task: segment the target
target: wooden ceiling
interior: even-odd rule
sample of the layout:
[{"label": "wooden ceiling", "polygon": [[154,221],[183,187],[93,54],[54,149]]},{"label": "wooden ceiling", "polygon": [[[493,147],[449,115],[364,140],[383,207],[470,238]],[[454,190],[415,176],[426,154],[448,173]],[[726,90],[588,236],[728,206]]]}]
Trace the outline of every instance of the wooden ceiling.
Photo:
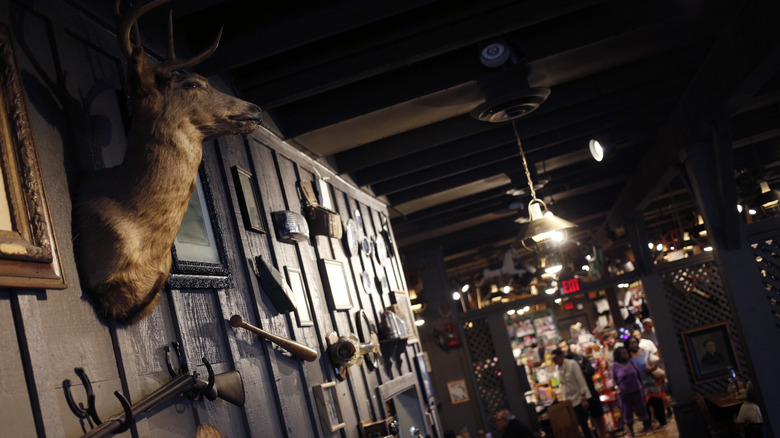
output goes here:
[{"label": "wooden ceiling", "polygon": [[[253,2],[233,0],[172,0],[175,31],[187,40],[178,45],[200,50],[225,26],[218,52],[195,69],[201,74],[222,76],[233,84],[237,93],[265,109],[264,125],[295,146],[388,203],[396,239],[402,254],[441,246],[449,272],[468,277],[501,257],[522,227],[514,219],[527,216],[529,192],[511,122],[490,123],[471,117],[475,107],[505,103],[520,111],[538,88],[549,88],[549,97],[534,111],[515,120],[538,194],[557,215],[580,225],[573,239],[619,237],[623,222],[634,209],[645,209],[651,230],[661,230],[692,219],[694,205],[682,179],[673,178],[681,149],[724,115],[731,118],[736,166],[753,180],[765,178],[780,189],[779,25],[777,1],[665,0],[650,2],[615,0],[438,1],[422,0],[315,2]],[[511,56],[502,64],[491,68],[480,61],[480,49],[499,40]],[[587,145],[593,137],[606,147],[606,158],[600,163],[591,158]],[[147,18],[151,22],[165,20],[162,10]]]}]

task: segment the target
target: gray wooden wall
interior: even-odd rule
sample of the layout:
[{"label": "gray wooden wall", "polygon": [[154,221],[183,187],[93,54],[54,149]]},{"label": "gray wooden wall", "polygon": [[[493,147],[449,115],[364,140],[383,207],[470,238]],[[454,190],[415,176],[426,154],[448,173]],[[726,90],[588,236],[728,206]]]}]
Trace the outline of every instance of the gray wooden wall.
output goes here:
[{"label": "gray wooden wall", "polygon": [[[335,385],[347,428],[331,434],[322,434],[311,387],[336,378],[325,353],[327,334],[355,332],[355,313],[362,307],[375,325],[390,299],[377,290],[364,291],[358,275],[365,270],[375,278],[386,273],[404,290],[406,286],[398,254],[383,264],[363,254],[348,257],[340,240],[319,236],[294,245],[277,241],[270,213],[277,210],[303,211],[295,183],[301,179],[314,180],[317,174],[328,178],[336,208],[343,221],[362,213],[365,235],[376,236],[381,228],[386,206],[333,175],[262,128],[250,137],[231,137],[204,144],[203,170],[215,206],[211,211],[219,225],[232,285],[225,288],[166,289],[155,311],[136,325],[124,327],[98,317],[80,286],[72,248],[71,203],[82,171],[117,165],[122,159],[128,125],[124,63],[113,34],[112,1],[4,1],[0,1],[0,21],[10,27],[37,147],[57,241],[68,286],[66,290],[0,290],[0,435],[19,437],[77,437],[83,433],[80,423],[67,406],[62,388],[64,379],[73,380],[76,402],[88,403],[73,368],[84,367],[93,385],[98,413],[105,418],[121,411],[115,389],[135,401],[170,380],[162,347],[180,341],[189,368],[205,374],[200,358],[207,357],[217,373],[237,369],[243,377],[247,402],[242,409],[221,400],[192,402],[182,397],[155,409],[121,436],[188,437],[201,422],[209,422],[231,437],[259,437],[358,436],[356,424],[363,419],[377,420],[386,416],[376,388],[400,376],[415,372],[415,356],[421,352],[419,342],[384,347],[379,369],[353,366],[346,380]],[[257,255],[284,273],[285,266],[301,269],[315,325],[301,328],[293,315],[277,313],[254,274]],[[255,175],[268,234],[245,229],[230,169],[235,165]],[[346,265],[354,308],[348,311],[330,311],[317,262],[322,258],[339,260]],[[314,347],[322,354],[317,362],[304,362],[291,358],[244,330],[231,328],[227,321],[234,313],[260,328]],[[151,52],[165,44],[164,38],[141,29]],[[218,78],[210,78],[217,88],[231,92]]]}]

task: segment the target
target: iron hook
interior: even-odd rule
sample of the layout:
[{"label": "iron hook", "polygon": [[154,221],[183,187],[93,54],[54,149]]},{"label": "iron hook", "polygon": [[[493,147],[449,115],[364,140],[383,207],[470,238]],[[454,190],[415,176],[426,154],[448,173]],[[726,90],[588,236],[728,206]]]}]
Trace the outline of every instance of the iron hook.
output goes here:
[{"label": "iron hook", "polygon": [[131,405],[124,395],[119,392],[120,391],[115,391],[114,394],[118,399],[123,408],[124,412],[124,418],[120,426],[112,433],[117,434],[127,431],[134,422],[134,416]]},{"label": "iron hook", "polygon": [[87,397],[87,408],[83,409],[83,404],[76,404],[72,396],[71,389],[71,382],[67,379],[63,381],[63,389],[65,393],[67,403],[71,410],[78,418],[85,419],[89,417],[99,426],[102,422],[97,413],[95,403],[95,396],[89,379],[83,368],[80,367],[73,369],[80,379],[84,387]]}]

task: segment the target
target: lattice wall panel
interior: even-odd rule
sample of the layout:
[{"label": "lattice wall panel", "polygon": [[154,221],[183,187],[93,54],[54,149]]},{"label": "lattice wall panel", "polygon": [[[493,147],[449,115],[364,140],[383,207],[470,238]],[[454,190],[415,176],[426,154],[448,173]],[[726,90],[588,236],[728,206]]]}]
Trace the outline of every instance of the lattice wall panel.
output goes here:
[{"label": "lattice wall panel", "polygon": [[751,246],[764,287],[764,293],[766,294],[769,305],[769,310],[774,320],[776,328],[780,329],[780,239],[770,239],[752,243]]},{"label": "lattice wall panel", "polygon": [[499,364],[488,325],[485,320],[468,322],[464,324],[464,331],[470,355],[478,393],[484,410],[487,415],[509,407],[502,379],[503,373]]},{"label": "lattice wall panel", "polygon": [[[746,365],[741,333],[737,330],[733,313],[715,261],[674,269],[661,274],[665,287],[665,296],[668,301],[676,333],[722,321],[728,321],[733,339],[736,354],[742,370],[746,370]],[[727,383],[726,378],[691,386],[694,390],[705,393],[725,390]],[[685,358],[685,347],[681,336],[677,340],[680,349]],[[695,381],[687,368],[690,382]]]}]

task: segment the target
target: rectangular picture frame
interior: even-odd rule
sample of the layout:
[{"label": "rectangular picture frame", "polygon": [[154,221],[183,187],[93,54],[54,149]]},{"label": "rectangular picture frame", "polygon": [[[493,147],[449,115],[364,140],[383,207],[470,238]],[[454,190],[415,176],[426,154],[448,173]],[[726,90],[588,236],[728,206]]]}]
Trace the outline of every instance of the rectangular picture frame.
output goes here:
[{"label": "rectangular picture frame", "polygon": [[463,403],[470,401],[470,399],[465,379],[457,379],[459,380],[448,381],[447,386],[451,402],[453,405]]},{"label": "rectangular picture frame", "polygon": [[329,303],[334,310],[349,310],[353,308],[353,304],[349,285],[349,281],[344,264],[338,260],[326,259],[320,259],[319,264]]},{"label": "rectangular picture frame", "polygon": [[324,434],[328,434],[344,428],[345,424],[336,389],[336,382],[327,382],[320,385],[316,385],[312,387],[312,391]]},{"label": "rectangular picture frame", "polygon": [[168,279],[168,284],[173,288],[223,288],[232,286],[232,280],[225,261],[227,257],[225,252],[222,228],[216,215],[209,212],[215,211],[213,196],[209,186],[209,181],[201,165],[196,182],[196,187],[191,197],[183,222],[174,242],[172,253],[173,260],[171,274]]},{"label": "rectangular picture frame", "polygon": [[404,322],[406,326],[408,335],[407,342],[412,343],[419,342],[419,337],[417,329],[414,323],[415,319],[414,314],[411,307],[411,303],[407,291],[393,291],[390,293],[391,297],[392,306],[391,310],[399,316]]},{"label": "rectangular picture frame", "polygon": [[287,266],[286,265],[285,270],[288,283],[294,294],[296,302],[296,308],[295,312],[299,327],[304,327],[313,326],[314,324],[309,306],[302,272],[300,269]]},{"label": "rectangular picture frame", "polygon": [[245,227],[247,229],[261,233],[266,233],[267,231],[262,218],[262,211],[256,187],[256,181],[253,174],[237,166],[233,166],[232,171],[240,208]]},{"label": "rectangular picture frame", "polygon": [[25,100],[21,77],[16,63],[9,28],[3,25],[0,29],[0,94],[2,101],[0,108],[0,224],[0,287],[44,289],[64,289],[66,284],[53,226],[36,147]]},{"label": "rectangular picture frame", "polygon": [[730,376],[732,371],[739,373],[740,369],[739,361],[736,355],[728,321],[721,321],[715,323],[687,330],[681,332],[691,375],[695,384],[698,384]]}]

